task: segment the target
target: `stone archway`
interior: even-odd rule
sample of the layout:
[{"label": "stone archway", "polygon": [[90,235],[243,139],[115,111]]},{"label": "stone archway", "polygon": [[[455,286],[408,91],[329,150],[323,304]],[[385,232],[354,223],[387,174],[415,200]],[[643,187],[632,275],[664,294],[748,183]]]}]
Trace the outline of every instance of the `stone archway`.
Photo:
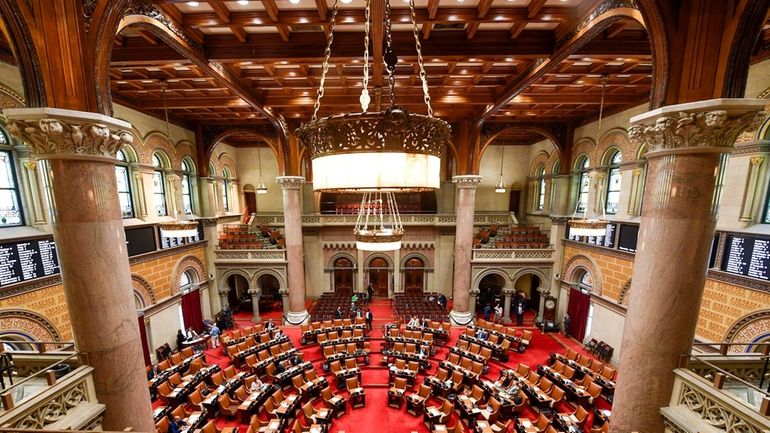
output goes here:
[{"label": "stone archway", "polygon": [[[45,317],[33,311],[21,309],[10,309],[6,310],[0,310],[0,339],[5,334],[23,337],[28,341],[62,341],[60,333],[54,324]],[[56,349],[56,345],[47,345],[47,349],[52,350]]]},{"label": "stone archway", "polygon": [[137,308],[141,308],[139,306],[141,303],[142,308],[153,305],[157,302],[151,284],[141,276],[137,274],[131,274],[132,283],[132,287],[137,304]]},{"label": "stone archway", "polygon": [[259,308],[258,311],[264,312],[279,311],[283,311],[283,297],[282,290],[285,286],[282,276],[278,273],[268,270],[262,270],[255,275],[254,280],[254,285],[259,296],[258,304]]},{"label": "stone archway", "polygon": [[753,352],[758,351],[758,347],[750,343],[769,342],[770,338],[770,309],[766,309],[751,313],[737,320],[730,328],[725,336],[724,341],[730,343],[749,343],[745,345],[732,346],[729,351],[742,352]]}]

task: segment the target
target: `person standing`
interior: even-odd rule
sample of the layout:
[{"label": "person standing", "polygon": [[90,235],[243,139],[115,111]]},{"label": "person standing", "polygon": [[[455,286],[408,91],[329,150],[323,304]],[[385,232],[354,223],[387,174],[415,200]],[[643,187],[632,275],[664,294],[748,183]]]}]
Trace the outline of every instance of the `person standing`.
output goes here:
[{"label": "person standing", "polygon": [[213,324],[210,330],[211,348],[215,348],[219,347],[219,337],[221,333],[220,328],[215,324],[217,323]]},{"label": "person standing", "polygon": [[367,291],[369,302],[371,302],[373,298],[374,294],[374,290],[372,285],[370,282],[367,287]]},{"label": "person standing", "polygon": [[569,335],[571,319],[568,313],[565,313],[562,325],[563,325],[562,330],[564,335],[567,336]]},{"label": "person standing", "polygon": [[492,309],[490,304],[488,303],[484,306],[483,310],[483,314],[484,320],[489,321],[491,317]]},{"label": "person standing", "polygon": [[524,306],[522,301],[517,302],[516,311],[516,315],[517,325],[520,326],[523,324],[524,314]]},{"label": "person standing", "polygon": [[185,341],[185,337],[182,330],[180,329],[179,328],[176,338],[177,346],[177,350],[181,350],[183,347],[183,342]]},{"label": "person standing", "polygon": [[495,315],[495,321],[499,323],[502,321],[503,309],[499,302],[497,302],[494,309]]},{"label": "person standing", "polygon": [[365,317],[367,329],[370,331],[372,330],[373,313],[372,312],[370,308],[367,308]]}]

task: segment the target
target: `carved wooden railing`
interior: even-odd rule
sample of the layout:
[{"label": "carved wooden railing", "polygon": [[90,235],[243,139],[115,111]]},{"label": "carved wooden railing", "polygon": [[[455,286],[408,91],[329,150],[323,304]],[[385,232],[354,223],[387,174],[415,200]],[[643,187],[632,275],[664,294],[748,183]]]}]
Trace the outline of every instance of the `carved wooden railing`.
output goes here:
[{"label": "carved wooden railing", "polygon": [[505,249],[501,248],[497,249],[473,249],[472,254],[472,263],[513,263],[549,262],[553,262],[555,249],[551,246],[548,248],[523,248]]},{"label": "carved wooden railing", "polygon": [[[456,215],[452,214],[402,214],[401,217],[403,226],[454,226],[456,223]],[[357,215],[353,214],[336,215],[336,214],[327,215],[323,214],[306,214],[302,216],[302,225],[311,227],[316,226],[354,226],[357,219]],[[474,225],[483,226],[495,223],[500,224],[512,224],[510,213],[476,213],[474,217]],[[271,226],[282,226],[284,223],[283,214],[256,214],[253,224],[258,225],[263,224],[267,224]]]},{"label": "carved wooden railing", "polygon": [[224,250],[215,250],[215,263],[237,263],[241,262],[246,263],[285,263],[287,259],[286,256],[286,250],[269,249],[241,250],[228,249]]},{"label": "carved wooden railing", "polygon": [[93,383],[92,374],[93,368],[89,366],[80,366],[68,374],[35,395],[0,413],[0,427],[16,429],[91,430],[101,429],[102,416],[105,409],[104,405],[98,403]]},{"label": "carved wooden railing", "polygon": [[762,414],[755,408],[749,406],[730,393],[716,387],[711,383],[688,369],[681,368],[674,370],[675,381],[669,406],[661,409],[667,432],[684,433],[709,432],[748,433],[765,433],[770,430],[770,418]]}]

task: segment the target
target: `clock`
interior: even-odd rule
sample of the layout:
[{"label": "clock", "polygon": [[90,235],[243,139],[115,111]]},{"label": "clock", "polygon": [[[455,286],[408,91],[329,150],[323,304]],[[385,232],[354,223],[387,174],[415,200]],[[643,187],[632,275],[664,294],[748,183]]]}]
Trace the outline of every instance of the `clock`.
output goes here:
[{"label": "clock", "polygon": [[551,296],[547,296],[544,301],[543,320],[545,323],[549,322],[556,323],[556,298]]}]

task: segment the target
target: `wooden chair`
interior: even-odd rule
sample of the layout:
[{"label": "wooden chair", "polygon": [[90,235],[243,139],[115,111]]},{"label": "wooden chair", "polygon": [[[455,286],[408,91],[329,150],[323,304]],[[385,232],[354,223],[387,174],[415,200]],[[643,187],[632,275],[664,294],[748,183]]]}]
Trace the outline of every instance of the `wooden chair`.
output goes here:
[{"label": "wooden chair", "polygon": [[605,422],[602,426],[596,428],[592,427],[590,430],[590,433],[605,433],[609,432],[609,422]]},{"label": "wooden chair", "polygon": [[445,424],[453,410],[453,405],[447,400],[443,400],[443,404],[440,408],[436,406],[431,406],[426,409],[424,413],[424,423],[431,431],[435,428],[436,424]]},{"label": "wooden chair", "polygon": [[333,409],[335,417],[338,418],[346,413],[346,399],[339,395],[333,394],[330,387],[326,386],[321,392],[321,396],[326,404],[327,404]]},{"label": "wooden chair", "polygon": [[171,401],[170,395],[173,390],[167,381],[162,382],[157,388],[158,394],[163,402],[167,405],[169,405]]},{"label": "wooden chair", "polygon": [[223,393],[218,399],[218,403],[220,410],[225,416],[234,417],[238,410],[238,405],[232,401],[227,393]]},{"label": "wooden chair", "polygon": [[413,393],[408,395],[406,399],[406,411],[414,416],[418,416],[424,408],[426,402],[430,395],[431,390],[430,386],[429,386],[424,383],[420,385],[420,387],[417,393]]},{"label": "wooden chair", "polygon": [[312,404],[312,401],[308,401],[302,408],[303,413],[306,419],[310,422],[314,424],[329,424],[332,419],[332,410],[328,408],[324,407],[319,409],[315,409]]},{"label": "wooden chair", "polygon": [[169,422],[168,418],[164,416],[164,417],[159,420],[159,421],[155,423],[157,433],[168,433],[169,426]]},{"label": "wooden chair", "polygon": [[539,433],[545,433],[548,427],[550,427],[550,422],[548,418],[542,413],[541,412],[539,416],[533,424]]},{"label": "wooden chair", "polygon": [[400,409],[403,403],[404,399],[404,393],[406,392],[407,384],[407,378],[400,378],[395,379],[394,385],[388,390],[388,406]]},{"label": "wooden chair", "polygon": [[593,382],[592,382],[587,386],[586,390],[590,396],[589,399],[589,403],[593,404],[594,400],[600,396],[602,392],[602,387],[597,384]]},{"label": "wooden chair", "polygon": [[349,397],[352,409],[363,407],[365,407],[366,403],[365,398],[365,390],[360,386],[357,375],[346,379],[345,383],[349,393]]}]

